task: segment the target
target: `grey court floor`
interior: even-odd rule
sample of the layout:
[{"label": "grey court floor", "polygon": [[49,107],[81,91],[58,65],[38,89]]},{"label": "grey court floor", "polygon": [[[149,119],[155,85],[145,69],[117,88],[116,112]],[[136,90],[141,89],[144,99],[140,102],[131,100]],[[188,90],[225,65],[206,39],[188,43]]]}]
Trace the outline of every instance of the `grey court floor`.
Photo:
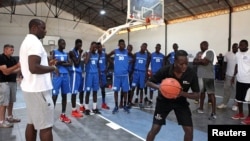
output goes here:
[{"label": "grey court floor", "polygon": [[[54,141],[124,141],[141,141],[145,140],[147,134],[152,124],[152,120],[154,108],[148,108],[142,109],[136,108],[132,108],[129,114],[125,113],[121,108],[117,114],[112,114],[112,110],[114,106],[113,93],[110,89],[107,89],[107,95],[106,100],[108,104],[111,108],[110,110],[101,110],[102,115],[94,115],[84,116],[83,118],[77,119],[70,116],[71,110],[70,95],[68,95],[67,115],[71,118],[72,122],[71,124],[67,124],[63,123],[58,119],[60,114],[61,109],[60,98],[58,100],[55,110],[55,123],[53,129],[53,135]],[[199,114],[195,112],[198,106],[193,100],[189,100],[191,109],[193,111],[194,133],[194,141],[204,141],[208,140],[207,133],[208,125],[219,125],[223,124],[230,125],[236,125],[240,124],[241,120],[232,120],[231,116],[236,113],[230,109],[233,102],[233,96],[230,100],[228,108],[220,110],[221,109],[217,109],[217,120],[208,120],[209,115],[211,112],[211,106],[206,101],[205,105],[204,114]],[[14,106],[15,107],[14,112],[16,116],[23,120],[19,123],[15,123],[13,128],[0,128],[0,141],[25,141],[26,113],[25,108],[25,104],[19,88],[18,90],[17,97],[17,101]],[[179,141],[183,140],[183,132],[181,127],[177,124],[175,116],[173,111],[167,119],[166,126],[163,126],[160,132],[157,136],[155,140],[158,141]],[[223,81],[216,81],[216,92],[217,104],[221,103],[223,92]],[[100,107],[101,101],[101,94],[99,94],[98,99],[98,107]],[[247,115],[246,106],[244,106],[244,110]]]}]

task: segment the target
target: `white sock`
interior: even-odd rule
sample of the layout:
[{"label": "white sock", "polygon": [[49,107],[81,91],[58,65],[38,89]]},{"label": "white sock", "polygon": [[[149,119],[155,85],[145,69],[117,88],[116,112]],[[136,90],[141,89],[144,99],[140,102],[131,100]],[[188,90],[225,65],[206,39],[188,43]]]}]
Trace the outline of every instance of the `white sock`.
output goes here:
[{"label": "white sock", "polygon": [[76,108],[72,108],[73,111],[78,110]]},{"label": "white sock", "polygon": [[93,103],[93,109],[97,109],[97,103]]},{"label": "white sock", "polygon": [[85,102],[85,109],[89,110],[89,104],[86,104]]}]

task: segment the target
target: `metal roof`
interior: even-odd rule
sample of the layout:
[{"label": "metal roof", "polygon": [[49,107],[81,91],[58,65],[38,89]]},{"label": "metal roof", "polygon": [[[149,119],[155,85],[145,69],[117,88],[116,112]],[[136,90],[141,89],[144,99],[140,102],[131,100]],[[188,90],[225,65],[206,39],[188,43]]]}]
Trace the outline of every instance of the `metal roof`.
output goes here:
[{"label": "metal roof", "polygon": [[[62,9],[73,15],[73,18],[69,20],[74,20],[79,23],[81,19],[87,23],[88,23],[96,26],[104,30],[121,25],[125,24],[127,20],[127,0],[0,0],[0,8],[6,8],[7,13],[0,12],[0,14],[19,14],[14,12],[17,5],[24,5],[28,9],[34,13],[35,10],[30,8],[27,4],[35,3],[39,3],[41,2],[47,5],[48,9],[53,13],[53,18],[64,18],[60,14]],[[210,12],[221,10],[228,10],[235,7],[246,5],[250,5],[250,0],[164,0],[164,11],[165,21],[169,21],[173,20],[187,17],[194,16]],[[104,7],[106,11],[106,15],[100,15],[99,12]],[[49,9],[52,4],[57,7],[56,9]]]}]

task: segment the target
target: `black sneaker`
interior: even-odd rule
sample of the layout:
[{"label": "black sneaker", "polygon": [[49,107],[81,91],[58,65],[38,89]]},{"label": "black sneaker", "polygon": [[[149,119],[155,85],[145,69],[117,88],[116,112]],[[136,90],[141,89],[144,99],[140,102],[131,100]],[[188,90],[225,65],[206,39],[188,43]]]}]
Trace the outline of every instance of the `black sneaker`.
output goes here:
[{"label": "black sneaker", "polygon": [[147,97],[146,96],[144,99],[144,103],[150,102],[149,101]]},{"label": "black sneaker", "polygon": [[217,117],[215,113],[212,113],[208,119],[211,120],[215,120]]},{"label": "black sneaker", "polygon": [[126,106],[123,107],[123,108],[126,113],[130,113],[129,108]]},{"label": "black sneaker", "polygon": [[118,113],[119,112],[118,107],[115,107],[112,112],[112,114]]},{"label": "black sneaker", "polygon": [[90,110],[88,109],[86,110],[85,111],[85,115],[90,115]]},{"label": "black sneaker", "polygon": [[101,112],[97,109],[93,109],[93,111],[92,109],[93,113],[97,114],[101,114]]}]

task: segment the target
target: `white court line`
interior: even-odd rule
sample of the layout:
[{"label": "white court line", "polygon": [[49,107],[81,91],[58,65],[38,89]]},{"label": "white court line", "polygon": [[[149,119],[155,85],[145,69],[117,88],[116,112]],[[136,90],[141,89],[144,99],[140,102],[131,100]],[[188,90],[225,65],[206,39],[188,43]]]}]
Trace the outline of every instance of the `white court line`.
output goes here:
[{"label": "white court line", "polygon": [[100,117],[114,125],[117,125],[118,126],[125,131],[135,136],[143,141],[145,141],[145,139],[141,137],[127,129],[123,127],[118,124],[117,124],[110,120],[106,118],[101,115],[97,115]]}]

